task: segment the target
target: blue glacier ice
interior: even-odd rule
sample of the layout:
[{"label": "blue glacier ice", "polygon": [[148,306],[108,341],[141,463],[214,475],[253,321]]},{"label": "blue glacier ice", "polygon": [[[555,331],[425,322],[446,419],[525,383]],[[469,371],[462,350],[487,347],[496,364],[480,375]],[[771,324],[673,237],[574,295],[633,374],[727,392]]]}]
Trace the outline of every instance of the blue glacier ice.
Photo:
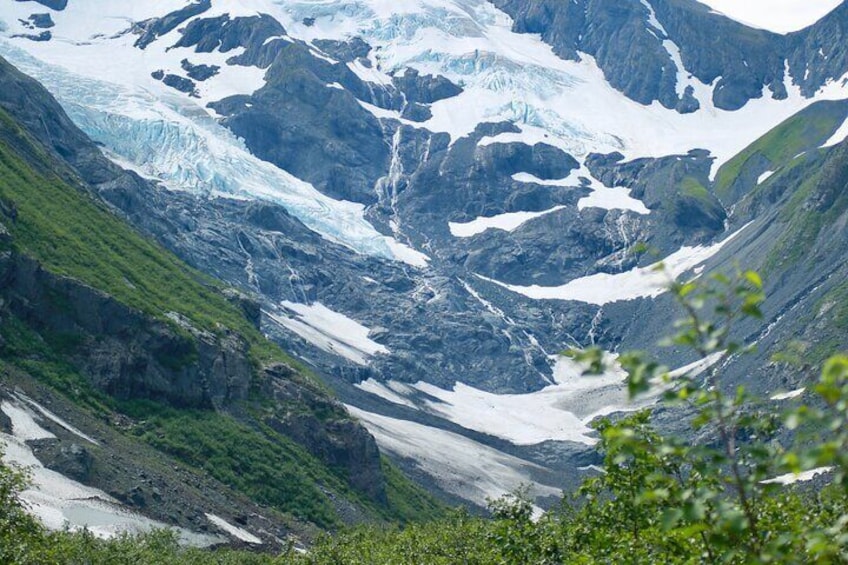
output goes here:
[{"label": "blue glacier ice", "polygon": [[335,200],[321,193],[309,184],[251,154],[243,143],[196,105],[177,95],[159,95],[73,74],[61,67],[47,64],[5,41],[0,41],[0,54],[24,72],[38,79],[57,99],[77,126],[106,149],[108,154],[142,174],[159,180],[168,188],[212,197],[220,195],[244,199],[260,199],[280,204],[311,229],[328,239],[344,245],[359,253],[389,258],[396,257],[387,240],[364,217],[362,204]]}]

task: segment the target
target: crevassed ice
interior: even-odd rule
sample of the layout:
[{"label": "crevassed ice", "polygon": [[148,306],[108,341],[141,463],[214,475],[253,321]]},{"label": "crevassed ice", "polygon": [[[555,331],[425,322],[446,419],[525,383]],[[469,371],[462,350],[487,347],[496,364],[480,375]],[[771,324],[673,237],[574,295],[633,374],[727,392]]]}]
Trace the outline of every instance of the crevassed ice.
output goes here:
[{"label": "crevassed ice", "polygon": [[[702,110],[684,116],[655,103],[647,106],[633,101],[611,87],[592,57],[581,53],[581,61],[564,61],[538,35],[513,33],[511,19],[486,0],[411,0],[400,2],[385,0],[273,0],[276,13],[291,35],[307,40],[319,38],[344,39],[359,35],[376,48],[372,55],[379,68],[388,73],[410,66],[424,73],[443,74],[466,89],[460,96],[438,102],[432,106],[433,118],[424,124],[429,130],[447,132],[455,140],[471,133],[480,122],[512,121],[522,129],[541,128],[551,136],[549,142],[580,158],[591,152],[622,152],[627,159],[681,154],[695,148],[709,149],[716,158],[714,170],[744,147],[811,102],[787,79],[788,100],[772,100],[769,93],[734,112],[719,110],[712,103],[712,86],[688,79],[686,69],[678,68],[678,88],[692,83]],[[844,88],[828,88],[817,94],[818,99],[845,98]],[[301,22],[304,17],[316,17],[315,25],[306,28]],[[676,47],[669,41],[665,46],[675,58]]]},{"label": "crevassed ice", "polygon": [[364,208],[361,204],[335,200],[322,194],[309,184],[274,166],[253,156],[235,136],[191,105],[181,105],[182,99],[176,95],[167,100],[149,93],[121,90],[118,86],[75,75],[59,67],[42,62],[6,42],[0,41],[0,53],[19,68],[42,82],[61,103],[73,121],[89,136],[123,159],[133,164],[145,175],[160,179],[170,188],[211,195],[223,195],[247,199],[264,199],[281,205],[310,228],[328,239],[345,245],[360,253],[395,258],[386,239],[363,216]]}]

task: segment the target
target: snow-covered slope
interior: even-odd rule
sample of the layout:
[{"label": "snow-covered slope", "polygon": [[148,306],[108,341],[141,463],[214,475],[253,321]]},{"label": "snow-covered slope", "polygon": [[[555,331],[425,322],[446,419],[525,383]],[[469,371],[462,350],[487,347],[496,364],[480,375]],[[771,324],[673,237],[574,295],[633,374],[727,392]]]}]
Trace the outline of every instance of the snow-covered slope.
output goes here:
[{"label": "snow-covered slope", "polygon": [[[54,529],[68,528],[72,530],[87,529],[95,536],[105,538],[113,537],[126,533],[138,533],[165,528],[166,524],[148,519],[131,511],[105,492],[84,485],[44,466],[35,456],[27,441],[56,438],[39,424],[39,419],[43,416],[51,419],[77,434],[85,441],[95,443],[91,439],[76,431],[36,403],[22,395],[12,400],[4,400],[0,405],[0,410],[11,421],[11,434],[0,433],[0,440],[4,444],[3,462],[29,469],[31,484],[20,494],[29,510],[47,526]],[[184,543],[206,547],[224,541],[221,537],[178,529],[177,533]]]},{"label": "snow-covered slope", "polygon": [[[810,103],[786,77],[789,100],[777,101],[766,96],[733,113],[716,109],[711,102],[712,86],[693,82],[702,110],[685,116],[656,104],[647,106],[631,101],[610,86],[591,57],[584,55],[582,63],[560,59],[537,35],[513,33],[511,19],[485,0],[411,0],[407,2],[387,2],[372,0],[310,2],[293,0],[264,6],[279,16],[291,35],[306,40],[360,36],[379,49],[374,57],[376,66],[386,76],[411,66],[424,73],[442,74],[465,88],[464,94],[433,104],[433,118],[422,125],[433,131],[448,132],[454,140],[470,134],[480,122],[511,121],[523,129],[520,139],[532,143],[543,141],[561,147],[574,156],[620,151],[628,158],[682,154],[693,148],[710,149],[720,165],[758,137]],[[817,98],[842,98],[846,95],[840,83],[821,91]],[[314,18],[314,24],[307,26],[301,22]],[[684,69],[678,75],[688,83]],[[646,9],[646,26],[652,17]]]}]

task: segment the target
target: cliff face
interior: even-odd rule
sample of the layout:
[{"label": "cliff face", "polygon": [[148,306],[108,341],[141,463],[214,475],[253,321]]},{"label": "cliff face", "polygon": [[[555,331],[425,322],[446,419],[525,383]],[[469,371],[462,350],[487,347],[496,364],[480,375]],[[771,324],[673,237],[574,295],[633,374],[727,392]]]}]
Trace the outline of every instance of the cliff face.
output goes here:
[{"label": "cliff face", "polygon": [[[263,398],[272,400],[277,409],[262,422],[303,446],[313,455],[331,467],[343,469],[351,485],[382,504],[387,502],[379,451],[373,438],[362,426],[349,418],[338,403],[314,390],[296,383],[297,372],[286,364],[275,364],[258,372],[249,356],[249,345],[243,337],[232,331],[217,335],[197,328],[187,319],[175,313],[166,314],[173,322],[157,320],[124,305],[108,295],[72,279],[54,275],[46,271],[33,259],[7,251],[0,258],[0,300],[6,315],[12,315],[40,334],[73,341],[67,355],[95,388],[119,400],[148,400],[165,403],[176,408],[213,410],[242,414],[240,403],[248,400],[251,389],[259,389]],[[331,415],[323,421],[318,415]]]},{"label": "cliff face", "polygon": [[235,332],[218,336],[196,328],[187,320],[172,312],[173,324],[153,319],[120,303],[108,295],[72,279],[49,274],[34,260],[18,254],[8,254],[3,261],[2,295],[10,312],[38,332],[67,337],[76,341],[68,354],[96,388],[118,399],[144,398],[186,408],[223,409],[234,402],[246,399],[254,371],[248,356],[248,344]]}]

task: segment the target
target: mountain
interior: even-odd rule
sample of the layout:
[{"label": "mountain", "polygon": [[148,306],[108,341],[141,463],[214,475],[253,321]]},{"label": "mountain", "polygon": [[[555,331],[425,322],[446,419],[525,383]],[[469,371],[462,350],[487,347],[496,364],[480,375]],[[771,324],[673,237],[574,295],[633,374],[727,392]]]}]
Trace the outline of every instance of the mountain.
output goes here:
[{"label": "mountain", "polygon": [[673,367],[693,362],[684,353],[654,348],[676,317],[661,278],[649,268],[660,259],[675,277],[726,270],[736,263],[763,271],[770,295],[763,324],[738,328],[761,349],[724,367],[733,382],[748,382],[767,395],[804,387],[811,370],[787,370],[767,361],[791,343],[820,357],[845,345],[841,326],[843,142],[848,111],[844,45],[848,2],[804,30],[784,35],[747,27],[692,0],[419,0],[392,4],[375,0],[269,0],[142,3],[70,0],[62,4],[19,2],[4,7],[0,55],[45,85],[74,122],[110,160],[150,181],[111,182],[72,156],[71,163],[103,202],[190,265],[260,299],[261,330],[317,372],[395,460],[439,492],[475,503],[530,482],[541,506],[581,479],[597,458],[590,421],[598,415],[629,409],[620,371],[592,381],[580,380],[581,367],[556,354],[567,347],[598,345],[611,352],[651,348]]},{"label": "mountain", "polygon": [[438,511],[438,506],[383,460],[374,440],[310,372],[264,338],[258,329],[260,306],[253,298],[200,274],[117,218],[97,195],[97,190],[120,187],[144,190],[145,180],[112,164],[70,120],[46,90],[0,60],[0,200],[2,247],[0,258],[0,426],[7,460],[34,466],[32,487],[23,494],[33,511],[52,527],[89,525],[100,536],[126,529],[177,526],[188,541],[199,544],[232,542],[277,547],[286,538],[307,540],[319,530],[362,521],[403,520]]}]

